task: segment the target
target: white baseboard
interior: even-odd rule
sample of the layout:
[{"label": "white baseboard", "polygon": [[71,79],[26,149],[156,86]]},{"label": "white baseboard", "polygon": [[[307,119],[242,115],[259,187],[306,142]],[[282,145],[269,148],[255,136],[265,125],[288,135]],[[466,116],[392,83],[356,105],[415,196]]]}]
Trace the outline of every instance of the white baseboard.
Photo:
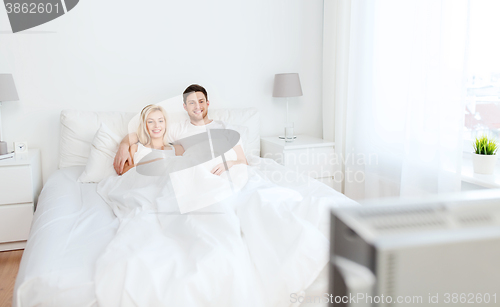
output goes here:
[{"label": "white baseboard", "polygon": [[24,249],[26,245],[26,241],[16,241],[14,242],[10,242],[0,243],[0,251],[16,250],[23,249]]}]

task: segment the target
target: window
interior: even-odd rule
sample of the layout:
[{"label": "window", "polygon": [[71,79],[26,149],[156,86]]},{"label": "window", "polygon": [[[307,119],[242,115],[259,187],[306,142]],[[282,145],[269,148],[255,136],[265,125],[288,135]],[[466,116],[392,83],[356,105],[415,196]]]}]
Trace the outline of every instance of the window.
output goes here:
[{"label": "window", "polygon": [[470,140],[479,135],[485,134],[500,139],[500,40],[498,40],[500,28],[500,18],[497,17],[500,10],[500,1],[496,0],[472,0],[470,3],[469,36],[467,92],[465,115],[464,140]]}]

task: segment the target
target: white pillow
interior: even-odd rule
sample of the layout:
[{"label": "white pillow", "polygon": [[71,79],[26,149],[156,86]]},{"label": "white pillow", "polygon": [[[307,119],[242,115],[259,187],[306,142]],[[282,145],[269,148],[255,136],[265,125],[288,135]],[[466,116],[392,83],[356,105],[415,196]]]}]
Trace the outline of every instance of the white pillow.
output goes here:
[{"label": "white pillow", "polygon": [[113,175],[117,175],[114,169],[113,164],[114,158],[118,149],[118,147],[122,138],[121,138],[112,131],[103,123],[102,123],[91,144],[91,148],[88,160],[84,171],[78,179],[78,182],[88,183],[91,182],[99,182],[103,179]]},{"label": "white pillow", "polygon": [[[139,113],[113,112],[96,112],[77,110],[63,110],[60,117],[61,125],[60,135],[59,156],[59,168],[68,167],[78,165],[86,165],[91,149],[91,143],[96,133],[100,127],[101,123],[105,123],[115,134],[124,136],[128,133],[129,123],[132,118]],[[257,108],[233,109],[214,109],[210,108],[209,113],[210,118],[245,126],[249,129],[242,135],[248,135],[242,138],[244,150],[248,160],[249,155],[260,156],[260,118]],[[175,108],[165,103],[169,123],[179,122],[182,118],[186,119],[189,118],[187,114],[182,108],[182,99],[176,102],[170,104],[175,104]],[[139,123],[137,123],[131,128],[134,132]]]}]

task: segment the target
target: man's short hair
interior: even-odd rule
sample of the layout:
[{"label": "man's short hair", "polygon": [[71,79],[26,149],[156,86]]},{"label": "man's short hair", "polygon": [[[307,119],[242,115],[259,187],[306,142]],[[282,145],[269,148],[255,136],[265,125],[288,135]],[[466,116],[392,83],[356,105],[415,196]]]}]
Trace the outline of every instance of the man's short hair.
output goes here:
[{"label": "man's short hair", "polygon": [[193,84],[189,86],[188,86],[183,93],[183,98],[184,104],[186,104],[186,100],[189,95],[194,92],[202,92],[204,95],[206,100],[208,100],[208,94],[205,88],[197,84]]}]

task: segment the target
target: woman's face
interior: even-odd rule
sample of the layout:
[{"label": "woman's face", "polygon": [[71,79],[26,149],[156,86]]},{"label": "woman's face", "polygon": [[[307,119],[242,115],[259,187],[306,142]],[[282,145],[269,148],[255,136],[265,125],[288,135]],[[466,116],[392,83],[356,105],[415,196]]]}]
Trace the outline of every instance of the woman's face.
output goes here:
[{"label": "woman's face", "polygon": [[159,138],[163,138],[163,134],[164,135],[166,130],[165,119],[162,112],[158,110],[151,112],[148,116],[146,120],[147,128],[148,132],[152,139]]}]

